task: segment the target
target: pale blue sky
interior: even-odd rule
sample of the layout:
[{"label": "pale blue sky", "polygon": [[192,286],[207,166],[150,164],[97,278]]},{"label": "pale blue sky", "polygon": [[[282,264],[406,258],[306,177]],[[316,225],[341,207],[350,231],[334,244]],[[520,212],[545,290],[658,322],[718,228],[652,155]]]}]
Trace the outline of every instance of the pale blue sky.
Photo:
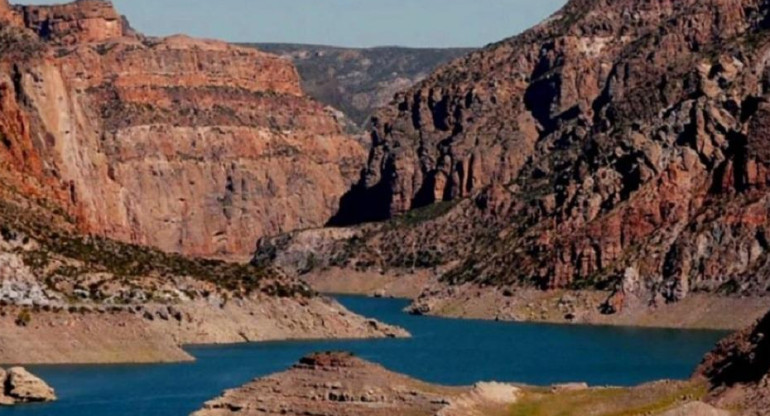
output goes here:
[{"label": "pale blue sky", "polygon": [[[238,42],[275,42],[308,43],[347,46],[372,46],[391,45],[424,47],[481,46],[516,34],[542,20],[563,5],[566,0],[113,0],[120,12],[128,16],[134,27],[147,34],[158,35],[184,33],[200,37],[215,38]],[[15,3],[38,4],[61,3],[54,0],[10,0]]]}]

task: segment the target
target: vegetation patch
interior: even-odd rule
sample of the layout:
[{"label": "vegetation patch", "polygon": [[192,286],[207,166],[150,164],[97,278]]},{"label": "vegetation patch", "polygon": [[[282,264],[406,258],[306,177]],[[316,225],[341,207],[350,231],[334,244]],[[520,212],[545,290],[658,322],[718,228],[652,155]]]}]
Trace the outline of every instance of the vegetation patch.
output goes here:
[{"label": "vegetation patch", "polygon": [[441,217],[447,213],[461,201],[459,200],[455,200],[451,201],[443,201],[412,210],[392,220],[391,225],[395,227],[405,227],[414,226]]},{"label": "vegetation patch", "polygon": [[[97,236],[80,236],[61,227],[54,228],[49,224],[57,224],[53,219],[46,224],[40,218],[55,217],[52,213],[30,213],[10,203],[0,201],[0,220],[2,235],[16,238],[16,234],[32,238],[40,244],[36,249],[20,252],[27,266],[39,273],[44,273],[46,282],[51,282],[55,276],[73,277],[87,273],[108,273],[127,282],[139,278],[151,276],[163,278],[188,277],[213,283],[219,287],[236,293],[247,294],[258,292],[286,297],[293,296],[313,296],[314,292],[301,282],[283,278],[270,267],[258,265],[229,263],[224,261],[186,257],[179,254],[166,253],[153,248],[120,242]],[[67,264],[60,262],[54,259],[66,259]]]},{"label": "vegetation patch", "polygon": [[669,382],[662,382],[631,388],[609,388],[593,389],[570,392],[552,392],[541,389],[528,391],[517,403],[511,406],[509,415],[514,416],[631,416],[656,415],[685,403],[698,400],[705,396],[707,392],[707,387],[704,383],[686,382],[679,383]]}]

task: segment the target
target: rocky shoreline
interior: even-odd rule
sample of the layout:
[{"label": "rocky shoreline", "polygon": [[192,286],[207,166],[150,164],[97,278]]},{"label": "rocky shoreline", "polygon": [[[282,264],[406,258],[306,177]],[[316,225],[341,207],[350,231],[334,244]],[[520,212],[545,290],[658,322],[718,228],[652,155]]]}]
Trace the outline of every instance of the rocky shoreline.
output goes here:
[{"label": "rocky shoreline", "polygon": [[738,330],[751,324],[764,315],[770,305],[770,298],[763,296],[740,296],[728,297],[709,294],[693,294],[678,302],[652,305],[639,299],[627,300],[622,311],[607,313],[605,301],[611,292],[592,290],[558,290],[546,291],[522,288],[488,289],[472,285],[426,287],[406,310],[413,314],[465,319],[476,319],[518,322],[534,322],[576,325],[601,325],[658,328],[721,330]]},{"label": "rocky shoreline", "polygon": [[36,310],[19,307],[5,307],[0,310],[0,363],[48,364],[147,363],[188,361],[194,359],[181,348],[186,345],[205,344],[223,344],[285,340],[382,338],[387,337],[408,337],[409,333],[405,330],[362,317],[348,311],[334,300],[322,297],[303,299],[275,299],[264,297],[260,299],[237,299],[220,306],[198,301],[174,305],[150,304],[132,308],[88,307],[75,308],[71,311],[43,308]]},{"label": "rocky shoreline", "polygon": [[318,353],[307,356],[287,371],[258,379],[242,387],[226,391],[223,395],[206,403],[194,416],[224,416],[235,415],[262,416],[322,414],[332,416],[383,416],[387,415],[462,416],[506,415],[577,416],[593,415],[722,416],[765,416],[770,405],[770,337],[770,312],[752,325],[726,338],[706,355],[689,380],[652,382],[634,387],[589,386],[584,383],[571,383],[542,387],[497,383],[478,383],[472,387],[449,387],[425,383],[391,371],[343,352]]},{"label": "rocky shoreline", "polygon": [[302,279],[314,289],[322,293],[410,299],[411,303],[405,312],[412,314],[450,318],[579,325],[601,325],[660,328],[721,330],[736,330],[746,327],[762,317],[770,305],[770,298],[763,296],[721,296],[710,294],[694,294],[678,302],[653,307],[639,299],[627,299],[623,311],[607,314],[603,309],[611,292],[594,290],[558,290],[544,291],[519,287],[497,288],[482,288],[472,284],[448,286],[437,281],[439,274],[431,271],[392,270],[384,272],[328,268],[303,275]]}]

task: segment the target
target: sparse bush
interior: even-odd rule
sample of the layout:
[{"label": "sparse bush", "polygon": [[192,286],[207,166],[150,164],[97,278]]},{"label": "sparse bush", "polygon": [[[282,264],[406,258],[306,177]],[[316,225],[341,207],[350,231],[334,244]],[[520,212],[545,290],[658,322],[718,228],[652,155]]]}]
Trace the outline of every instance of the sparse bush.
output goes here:
[{"label": "sparse bush", "polygon": [[19,312],[15,321],[15,324],[20,327],[26,327],[30,324],[32,319],[31,313],[28,309],[24,309]]}]

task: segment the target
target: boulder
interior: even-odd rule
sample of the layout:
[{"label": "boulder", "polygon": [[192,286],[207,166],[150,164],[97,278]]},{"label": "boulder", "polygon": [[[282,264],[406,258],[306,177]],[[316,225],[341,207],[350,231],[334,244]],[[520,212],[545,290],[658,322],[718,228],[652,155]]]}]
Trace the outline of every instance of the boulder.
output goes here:
[{"label": "boulder", "polygon": [[9,405],[21,403],[40,402],[48,402],[56,400],[54,389],[47,385],[44,381],[30,373],[22,367],[15,367],[5,371],[0,369],[0,380],[2,380],[3,390],[0,394],[0,405]]}]

